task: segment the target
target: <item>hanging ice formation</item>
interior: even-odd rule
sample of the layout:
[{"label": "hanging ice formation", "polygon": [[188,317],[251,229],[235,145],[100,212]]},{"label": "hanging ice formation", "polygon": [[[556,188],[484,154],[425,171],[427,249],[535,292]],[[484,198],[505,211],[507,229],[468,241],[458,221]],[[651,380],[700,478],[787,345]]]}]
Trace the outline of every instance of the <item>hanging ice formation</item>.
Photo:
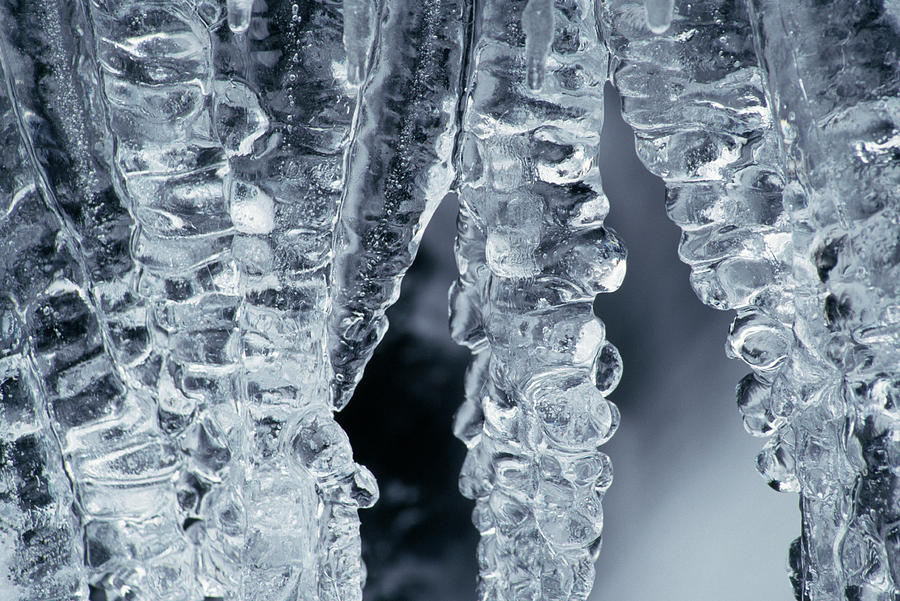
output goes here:
[{"label": "hanging ice formation", "polygon": [[717,308],[737,310],[727,350],[754,369],[737,387],[738,403],[750,433],[770,437],[757,466],[775,489],[801,493],[802,530],[789,555],[796,598],[808,601],[894,599],[900,592],[900,538],[898,505],[897,406],[900,394],[896,361],[898,341],[898,213],[900,86],[898,5],[889,1],[862,3],[753,1],[749,3],[715,0],[676,4],[677,14],[666,36],[655,37],[642,26],[640,5],[622,0],[607,3],[613,53],[620,62],[613,78],[622,95],[625,117],[636,128],[638,150],[648,167],[667,181],[669,214],[684,230],[679,254],[692,266],[692,282],[701,299]]},{"label": "hanging ice formation", "polygon": [[679,250],[702,301],[737,313],[726,347],[754,371],[738,384],[738,404],[751,433],[769,437],[758,466],[775,489],[799,492],[804,525],[791,551],[794,587],[800,601],[894,601],[900,594],[900,455],[898,448],[900,309],[900,154],[900,8],[896,0],[297,0],[0,0],[0,536],[0,598],[18,600],[360,600],[363,580],[357,513],[379,495],[372,474],[353,462],[349,441],[332,417],[348,400],[387,324],[385,316],[437,203],[453,188],[460,201],[456,255],[460,275],[451,292],[451,336],[474,353],[454,431],[469,447],[459,486],[475,503],[481,599],[586,599],[602,527],[601,499],[612,478],[610,460],[597,449],[618,426],[618,410],[606,399],[621,375],[621,360],[591,308],[595,294],[615,290],[624,276],[625,249],[603,222],[608,208],[595,162],[602,122],[602,91],[610,63],[642,160],[668,183],[667,211],[684,232]]},{"label": "hanging ice formation", "polygon": [[751,3],[752,22],[764,62],[784,154],[785,196],[793,227],[794,272],[797,279],[795,335],[803,352],[792,355],[783,379],[794,381],[792,431],[783,437],[792,461],[779,467],[800,491],[803,526],[792,561],[798,595],[805,599],[888,599],[900,596],[900,458],[898,454],[900,383],[897,348],[900,343],[900,67],[900,5],[894,0],[855,3],[798,1],[786,6],[770,1]]},{"label": "hanging ice formation", "polygon": [[605,340],[603,323],[591,311],[595,294],[615,290],[624,276],[625,250],[612,231],[602,225],[608,209],[595,162],[601,128],[607,55],[598,39],[593,6],[589,1],[558,3],[539,0],[476,0],[463,124],[457,151],[460,208],[456,254],[460,274],[451,291],[451,331],[455,340],[471,349],[473,356],[466,378],[466,400],[456,416],[455,433],[469,448],[459,482],[463,494],[477,501],[472,520],[482,535],[478,550],[480,599],[537,600],[585,599],[590,591],[602,524],[601,499],[612,478],[610,459],[598,450],[618,426],[618,409],[604,398],[616,385],[622,369],[618,351]]},{"label": "hanging ice formation", "polygon": [[[10,100],[4,123],[16,125],[22,142],[7,149],[24,163],[6,162],[4,244],[22,244],[5,255],[4,348],[3,402],[22,414],[21,424],[3,430],[4,449],[20,449],[18,494],[20,529],[2,531],[11,551],[9,586],[22,599],[87,599],[87,583],[110,599],[234,599],[273,598],[360,599],[364,572],[359,555],[357,508],[372,505],[378,493],[370,472],[353,463],[348,439],[332,417],[325,317],[331,303],[332,240],[342,181],[341,168],[355,104],[355,89],[347,82],[340,3],[269,2],[265,15],[251,16],[252,2],[166,2],[35,3],[29,7],[3,5],[3,69]],[[52,556],[57,568],[31,577],[37,551]],[[46,450],[59,446],[63,462]],[[61,486],[63,470],[74,490]]]},{"label": "hanging ice formation", "polygon": [[401,279],[413,261],[426,225],[443,197],[449,192],[454,176],[451,154],[457,131],[463,52],[469,8],[467,0],[383,0],[370,71],[361,89],[356,127],[350,147],[336,242],[334,308],[329,317],[329,352],[334,371],[332,386],[333,403],[338,410],[347,404],[368,360],[388,327],[385,311],[399,296]]},{"label": "hanging ice formation", "polygon": [[130,292],[138,270],[127,252],[131,221],[113,189],[113,175],[103,158],[105,109],[92,92],[97,88],[92,49],[83,10],[67,3],[34,2],[26,6],[1,5],[0,16],[4,29],[0,43],[5,98],[4,185],[3,265],[5,338],[12,346],[1,398],[4,415],[34,415],[32,438],[13,439],[14,430],[3,433],[6,449],[20,449],[18,468],[23,486],[16,500],[23,519],[2,543],[11,560],[7,577],[13,599],[86,599],[88,583],[119,590],[132,585],[162,599],[166,585],[177,587],[189,582],[181,566],[189,564],[188,548],[175,514],[176,491],[171,478],[177,469],[177,454],[158,422],[153,400],[128,382],[149,348],[142,301]]}]

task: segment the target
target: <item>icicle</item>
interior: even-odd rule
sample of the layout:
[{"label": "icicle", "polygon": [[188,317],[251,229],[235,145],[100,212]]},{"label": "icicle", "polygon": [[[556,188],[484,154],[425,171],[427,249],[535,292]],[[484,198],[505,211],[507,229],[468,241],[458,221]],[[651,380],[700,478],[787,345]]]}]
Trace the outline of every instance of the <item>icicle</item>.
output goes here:
[{"label": "icicle", "polygon": [[[37,203],[37,194],[22,196],[2,240],[17,240],[20,245],[6,275],[29,346],[32,398],[48,420],[44,431],[52,434],[52,447],[61,457],[78,511],[77,542],[67,543],[68,553],[84,554],[81,572],[93,587],[111,592],[127,591],[136,599],[155,599],[195,594],[190,548],[174,510],[178,497],[172,480],[179,467],[178,455],[159,424],[155,408],[133,376],[139,374],[148,349],[145,306],[132,295],[137,268],[127,253],[131,221],[116,192],[106,150],[109,141],[101,128],[108,118],[97,98],[92,70],[97,65],[89,26],[79,4],[38,1],[0,19],[15,35],[1,41],[3,67],[20,127],[19,135],[43,205]],[[82,584],[60,581],[24,598],[68,598],[87,594]],[[56,538],[49,538],[41,561],[52,556]],[[52,533],[53,537],[66,537],[67,525]],[[23,559],[34,556],[34,550],[22,549]],[[57,461],[46,458],[43,465],[50,466]],[[130,549],[142,549],[139,558]]]},{"label": "icicle", "polygon": [[352,84],[359,84],[363,81],[367,65],[369,52],[374,31],[374,23],[376,4],[375,0],[343,0],[343,39],[347,60],[347,79]]},{"label": "icicle", "polygon": [[[895,47],[900,39],[898,27],[873,25],[891,22],[886,9],[861,13],[836,0],[828,5],[803,1],[786,6],[774,0],[755,0],[746,7],[722,0],[706,5],[686,4],[680,29],[653,41],[631,25],[629,5],[606,10],[613,49],[620,61],[618,84],[625,99],[625,118],[639,129],[638,150],[648,167],[667,179],[669,214],[685,231],[679,253],[692,267],[692,282],[701,299],[718,308],[739,310],[729,337],[728,353],[745,361],[754,371],[738,385],[738,402],[748,431],[770,438],[758,459],[758,468],[774,489],[801,493],[802,536],[791,546],[790,562],[797,599],[894,598],[900,573],[893,509],[900,465],[885,448],[900,430],[893,406],[898,393],[897,354],[897,261],[884,258],[884,244],[896,246],[897,182],[881,168],[893,160],[883,132],[897,128],[897,114],[879,109],[900,93],[898,72],[878,65],[847,70],[847,56],[832,58],[828,48]],[[662,53],[684,58],[661,72],[656,58]],[[648,97],[640,76],[654,77],[661,94]],[[709,73],[721,73],[720,81],[710,81]],[[679,90],[676,104],[667,89]],[[862,54],[854,64],[869,65]]]},{"label": "icicle", "polygon": [[[479,599],[567,601],[587,599],[593,580],[593,561],[598,550],[602,520],[601,499],[612,478],[609,458],[596,449],[615,432],[620,417],[614,404],[606,400],[621,372],[620,357],[606,341],[604,324],[592,314],[591,302],[597,293],[616,290],[624,275],[625,248],[603,224],[607,206],[594,160],[602,127],[603,81],[608,56],[597,41],[593,2],[585,0],[558,11],[551,2],[530,2],[524,26],[531,32],[523,48],[506,35],[517,16],[515,0],[484,0],[476,11],[478,36],[471,50],[469,88],[457,161],[461,179],[456,260],[461,274],[451,290],[451,331],[455,340],[471,349],[474,355],[466,380],[466,397],[453,430],[469,448],[460,477],[460,491],[477,502],[472,521],[481,533]],[[541,81],[544,55],[551,46],[554,20],[563,31],[579,38],[578,46],[563,46],[552,59],[596,75],[573,84],[554,80],[541,94],[533,91]],[[529,66],[529,81],[523,83],[511,67],[525,61]]]},{"label": "icicle", "polygon": [[249,28],[251,21],[253,4],[254,0],[227,0],[227,20],[229,29],[234,33],[238,34],[245,33]]},{"label": "icicle", "polygon": [[[888,599],[900,595],[900,557],[897,531],[900,464],[896,451],[900,422],[896,409],[900,391],[900,314],[898,225],[900,210],[896,168],[900,114],[896,108],[900,95],[900,64],[881,60],[881,48],[900,48],[900,23],[891,2],[875,3],[865,10],[837,0],[825,2],[799,1],[788,6],[768,0],[749,1],[753,27],[768,81],[784,155],[787,203],[793,228],[793,272],[802,289],[796,294],[797,317],[794,330],[802,354],[796,353],[790,380],[802,382],[780,440],[784,453],[771,455],[773,466],[786,455],[794,471],[801,496],[802,534],[792,563],[799,597],[816,601],[833,598],[835,590],[856,598]],[[837,46],[847,50],[839,55],[832,53]]]},{"label": "icicle", "polygon": [[[750,25],[745,11],[726,0],[699,5],[686,5],[682,20],[664,36],[653,35],[630,19],[640,0],[634,0],[614,8],[607,7],[604,16],[610,32],[609,47],[620,64],[614,80],[623,99],[623,117],[636,129],[638,154],[649,170],[663,177],[667,185],[667,213],[684,231],[679,249],[680,258],[691,266],[691,283],[702,302],[719,309],[738,309],[729,339],[728,354],[744,359],[755,371],[738,385],[738,401],[747,429],[759,436],[773,435],[783,424],[792,406],[791,398],[799,383],[787,380],[773,388],[773,378],[791,365],[794,280],[791,273],[791,230],[783,200],[783,182],[776,136],[765,100],[761,74],[752,44],[745,37]],[[772,445],[778,451],[758,464],[774,488],[790,489],[797,480],[790,461],[783,461],[785,447]],[[670,69],[660,70],[658,56],[684,57]],[[660,93],[648,96],[645,82],[652,77]],[[670,90],[688,87],[673,104]],[[707,60],[694,60],[698,56],[714,56],[714,71]],[[727,39],[746,39],[743,44],[727,45]],[[718,79],[709,81],[709,72],[719,73]]]},{"label": "icicle", "polygon": [[674,0],[644,0],[647,27],[655,34],[664,34],[669,28],[673,19],[674,7]]},{"label": "icicle", "polygon": [[526,82],[529,88],[536,91],[541,89],[544,80],[547,56],[550,50],[554,35],[554,19],[553,0],[530,0],[523,11],[522,20],[522,26],[526,36],[526,48],[525,52],[526,68]]},{"label": "icicle", "polygon": [[[158,370],[145,379],[171,441],[182,451],[177,475],[178,505],[171,509],[190,544],[201,598],[301,597],[326,601],[359,600],[364,573],[360,555],[357,509],[375,503],[378,493],[372,474],[354,463],[348,438],[335,421],[330,407],[325,318],[330,304],[331,239],[338,209],[342,158],[352,119],[353,95],[334,73],[334,58],[343,54],[341,13],[332,3],[268,2],[258,31],[278,34],[245,36],[251,3],[229,3],[228,29],[215,16],[183,11],[176,5],[96,5],[91,12],[102,58],[100,76],[111,114],[111,133],[115,140],[115,165],[136,223],[133,251],[143,270],[136,290],[151,304],[152,344]],[[138,52],[133,40],[149,37],[175,39],[179,43]],[[237,61],[216,61],[219,56],[242,57]],[[318,100],[309,99],[310,88],[318,90]],[[115,68],[124,61],[134,69]],[[106,58],[112,47],[116,61]]]},{"label": "icicle", "polygon": [[[48,410],[52,408],[31,359],[26,312],[36,304],[36,297],[53,284],[53,274],[73,267],[65,249],[54,249],[58,224],[43,204],[33,176],[33,167],[27,160],[28,152],[20,136],[14,101],[7,93],[7,84],[15,80],[15,74],[8,62],[9,45],[0,38],[0,108],[0,154],[3,158],[4,175],[0,180],[0,250],[4,258],[0,263],[0,287],[4,291],[0,303],[0,480],[3,484],[0,500],[0,595],[11,601],[72,598],[87,598],[87,571],[82,564],[84,528],[71,510],[75,500],[75,492],[70,486]],[[0,20],[8,16],[0,8]]]},{"label": "icicle", "polygon": [[447,194],[454,176],[450,158],[457,129],[457,103],[461,88],[460,79],[468,0],[389,0],[384,3],[382,20],[375,43],[377,50],[367,84],[361,90],[357,125],[349,151],[342,206],[335,244],[335,306],[330,318],[329,356],[334,370],[333,403],[340,410],[349,400],[365,366],[387,328],[385,311],[399,295],[400,281],[414,259],[424,229],[441,199]]}]

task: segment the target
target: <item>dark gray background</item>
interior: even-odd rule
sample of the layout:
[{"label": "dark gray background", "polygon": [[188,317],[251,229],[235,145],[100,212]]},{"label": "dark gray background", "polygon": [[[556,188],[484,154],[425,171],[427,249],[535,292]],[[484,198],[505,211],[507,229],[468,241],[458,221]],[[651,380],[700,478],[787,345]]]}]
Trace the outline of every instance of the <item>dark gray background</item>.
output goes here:
[{"label": "dark gray background", "polygon": [[[620,348],[626,368],[620,385],[610,398],[621,408],[622,422],[616,436],[603,448],[613,459],[615,479],[604,501],[604,539],[592,601],[760,601],[786,601],[793,598],[785,569],[788,543],[800,532],[796,496],[772,492],[755,470],[755,457],[763,443],[744,432],[734,399],[734,385],[746,370],[722,351],[731,317],[703,306],[689,288],[687,267],[677,260],[678,229],[665,216],[663,183],[647,173],[634,155],[632,131],[621,121],[617,98],[607,89],[607,114],[600,165],[612,209],[607,222],[623,238],[629,250],[628,274],[621,289],[596,302],[610,340]],[[474,599],[476,533],[469,520],[472,503],[460,496],[455,485],[465,447],[451,435],[451,417],[462,397],[462,377],[469,354],[448,340],[446,291],[456,272],[452,254],[456,208],[451,198],[439,208],[426,234],[418,258],[403,285],[401,300],[389,313],[391,326],[351,404],[339,417],[353,441],[357,461],[368,466],[378,478],[383,497],[375,508],[361,512],[364,555],[370,570],[366,601],[466,601]]]}]

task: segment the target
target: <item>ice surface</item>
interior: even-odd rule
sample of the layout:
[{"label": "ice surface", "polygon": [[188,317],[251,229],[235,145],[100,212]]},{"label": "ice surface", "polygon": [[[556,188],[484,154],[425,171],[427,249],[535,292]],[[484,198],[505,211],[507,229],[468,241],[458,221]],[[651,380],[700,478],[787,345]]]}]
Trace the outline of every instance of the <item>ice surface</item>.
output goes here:
[{"label": "ice surface", "polygon": [[607,206],[595,161],[601,127],[607,55],[599,41],[592,2],[551,3],[534,0],[490,0],[476,4],[474,42],[470,51],[467,96],[456,160],[460,176],[457,262],[460,274],[451,291],[451,332],[458,343],[468,346],[474,354],[466,379],[466,397],[453,430],[469,448],[460,478],[460,491],[477,502],[472,520],[481,534],[479,550],[479,599],[585,599],[590,591],[602,524],[600,501],[611,480],[610,460],[596,449],[612,435],[619,423],[618,410],[603,396],[614,387],[621,369],[619,356],[605,340],[605,327],[593,314],[591,302],[596,294],[617,289],[624,275],[625,249],[603,224]]},{"label": "ice surface", "polygon": [[349,150],[340,218],[335,245],[335,306],[329,318],[329,354],[334,371],[333,402],[338,409],[346,405],[371,355],[387,329],[386,308],[396,301],[402,277],[414,259],[424,229],[441,199],[449,192],[454,176],[450,155],[458,129],[457,104],[460,96],[467,2],[463,0],[386,0],[382,6],[371,69],[360,91],[359,113]]},{"label": "ice surface", "polygon": [[546,68],[546,61],[554,36],[553,0],[530,0],[523,10],[522,17],[522,28],[525,35],[526,47],[526,84],[533,90],[540,90],[542,86]]},{"label": "ice surface", "polygon": [[[713,2],[679,5],[668,33],[655,39],[635,18],[637,2],[611,2],[605,14],[611,33],[611,46],[620,63],[613,77],[623,95],[624,116],[636,128],[638,152],[649,168],[667,180],[669,215],[685,230],[679,252],[692,268],[692,283],[700,298],[712,306],[737,309],[726,352],[745,361],[754,371],[738,384],[738,404],[749,432],[770,438],[758,460],[759,469],[775,489],[801,493],[802,534],[790,550],[792,577],[798,599],[891,599],[898,594],[890,528],[893,519],[893,464],[883,444],[893,431],[892,403],[896,348],[891,312],[896,302],[894,247],[897,239],[896,196],[897,67],[888,49],[897,47],[897,21],[890,2],[841,3]],[[653,78],[657,91],[646,85]]]},{"label": "ice surface", "polygon": [[818,377],[796,391],[789,430],[778,437],[786,443],[800,495],[804,526],[792,562],[798,595],[815,600],[841,596],[886,599],[900,594],[900,560],[895,529],[898,461],[890,440],[896,440],[898,426],[895,404],[897,373],[898,226],[900,166],[898,156],[900,121],[900,66],[894,58],[900,43],[897,3],[891,0],[855,5],[838,2],[814,3],[801,0],[786,6],[771,2],[751,2],[753,25],[765,63],[784,154],[787,202],[794,231],[794,274],[806,285],[795,297],[797,316],[794,331],[803,353],[796,353],[788,374],[817,372]]},{"label": "ice surface", "polygon": [[459,489],[475,501],[480,599],[586,599],[603,523],[601,500],[612,479],[610,459],[598,449],[619,426],[618,409],[606,399],[622,376],[622,358],[591,307],[596,294],[617,290],[625,274],[625,248],[604,222],[608,208],[595,161],[602,126],[603,86],[611,75],[644,164],[667,182],[666,210],[683,231],[678,255],[691,266],[691,284],[707,305],[737,311],[725,348],[753,371],[737,385],[738,405],[749,432],[768,439],[756,463],[773,488],[800,493],[804,525],[789,555],[798,600],[895,600],[900,594],[900,538],[898,424],[900,100],[900,7],[896,1],[660,0],[78,0],[0,1],[0,535],[0,598],[15,600],[360,600],[364,581],[357,512],[379,497],[373,474],[354,462],[350,441],[332,414],[347,403],[387,325],[385,311],[395,300],[432,212],[451,189],[458,196],[457,279],[450,292],[452,337],[474,354],[453,431],[468,446]]},{"label": "ice surface", "polygon": [[249,29],[251,21],[252,15],[253,0],[227,0],[227,16],[229,29],[236,34],[244,33]]},{"label": "ice surface", "polygon": [[[53,218],[41,203],[26,149],[19,135],[19,123],[5,84],[0,89],[0,150],[4,158],[0,172],[0,277],[4,292],[0,301],[0,550],[0,596],[6,599],[35,601],[79,599],[86,591],[86,573],[81,561],[83,550],[79,525],[69,510],[74,499],[47,414],[47,398],[36,385],[39,377],[30,356],[25,312],[36,297],[55,283],[55,274],[71,263],[67,250],[57,248],[58,228],[53,227]],[[4,40],[4,59],[8,49]]]},{"label": "ice surface", "polygon": [[343,0],[343,37],[346,54],[348,82],[352,84],[361,84],[366,74],[375,25],[375,12],[378,7],[378,3],[367,0]]},{"label": "ice surface", "polygon": [[[9,206],[3,242],[19,250],[5,253],[10,294],[3,313],[14,357],[4,371],[4,399],[49,420],[22,431],[4,430],[3,443],[26,445],[32,473],[20,486],[39,487],[40,507],[24,504],[10,525],[34,524],[43,539],[4,525],[3,537],[22,552],[3,561],[13,599],[87,599],[87,585],[107,599],[360,599],[363,579],[356,509],[375,502],[378,489],[369,471],[353,463],[349,443],[330,413],[325,317],[330,305],[331,236],[338,210],[342,158],[353,114],[354,96],[345,76],[340,4],[269,3],[266,15],[255,15],[249,2],[212,3],[100,2],[77,4],[47,2],[27,8],[4,7],[3,71],[15,95],[3,108],[11,155],[24,157],[19,174],[11,164],[3,199]],[[39,574],[27,563],[40,552],[59,558]],[[320,90],[319,97],[297,89],[297,76]]]},{"label": "ice surface", "polygon": [[[90,41],[74,35],[86,25],[78,6],[42,2],[13,12],[3,7],[5,27],[1,60],[10,100],[6,120],[18,124],[19,148],[11,146],[5,156],[22,158],[8,163],[11,172],[19,171],[18,191],[8,190],[5,241],[12,248],[4,254],[9,296],[18,318],[29,359],[19,367],[21,385],[27,382],[34,409],[43,423],[32,446],[35,475],[45,472],[47,510],[56,505],[54,519],[40,518],[39,506],[19,505],[40,530],[39,539],[28,529],[19,532],[22,553],[16,561],[33,562],[31,582],[19,581],[22,598],[70,599],[86,597],[88,584],[120,592],[134,586],[153,598],[168,598],[190,583],[182,566],[191,559],[173,511],[176,495],[172,479],[178,458],[159,427],[151,403],[123,377],[147,349],[147,332],[142,322],[143,306],[129,293],[135,270],[126,252],[131,222],[117,197],[102,152],[103,134],[93,128],[106,120],[102,109],[90,92],[91,83],[73,69],[73,55],[91,69]],[[114,549],[109,539],[96,535],[102,522],[114,533],[144,520],[152,526],[133,539],[131,548]],[[55,558],[44,572],[35,559],[45,553]],[[35,548],[44,539],[48,549]]]}]

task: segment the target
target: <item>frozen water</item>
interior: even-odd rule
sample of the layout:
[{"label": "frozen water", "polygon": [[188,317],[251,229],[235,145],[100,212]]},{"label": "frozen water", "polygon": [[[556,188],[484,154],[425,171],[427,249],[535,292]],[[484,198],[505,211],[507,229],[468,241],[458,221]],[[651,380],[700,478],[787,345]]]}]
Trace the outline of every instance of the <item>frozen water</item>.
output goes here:
[{"label": "frozen water", "polygon": [[[638,152],[649,168],[667,180],[669,214],[684,230],[679,255],[692,266],[692,283],[700,298],[715,307],[737,309],[726,352],[745,361],[754,371],[738,385],[738,404],[750,433],[771,437],[758,459],[758,467],[774,489],[800,493],[804,527],[789,556],[797,599],[891,599],[898,593],[889,523],[894,519],[892,461],[883,453],[883,442],[894,428],[880,400],[892,386],[896,348],[890,308],[896,304],[894,247],[897,239],[896,196],[897,67],[891,56],[899,41],[894,3],[729,2],[716,0],[679,5],[666,35],[655,37],[633,17],[640,8],[635,1],[610,2],[605,15],[611,31],[611,46],[620,63],[613,77],[623,95],[624,114],[638,132]],[[657,82],[657,91],[646,87],[650,77]]]},{"label": "frozen water", "polygon": [[[373,503],[379,493],[370,472],[353,463],[349,442],[332,417],[328,395],[331,373],[325,349],[333,224],[337,216],[342,162],[356,97],[345,79],[340,5],[269,3],[266,15],[253,14],[253,2],[212,3],[50,2],[28,8],[3,7],[3,70],[16,94],[3,108],[10,156],[22,156],[21,168],[10,162],[3,241],[17,248],[3,265],[10,287],[7,340],[14,357],[4,371],[4,398],[47,421],[22,416],[2,440],[28,448],[29,458],[15,461],[38,477],[22,480],[18,516],[3,532],[4,541],[20,550],[4,567],[16,599],[87,599],[88,588],[108,599],[359,599],[363,580],[356,509]],[[318,99],[295,87],[297,73],[323,90]],[[32,566],[37,552],[58,558],[41,569]],[[41,495],[37,506],[21,494]]]},{"label": "frozen water", "polygon": [[370,50],[375,22],[375,14],[378,4],[369,0],[343,0],[343,39],[346,52],[347,72],[348,82],[352,84],[361,84],[367,71]]},{"label": "frozen water", "polygon": [[245,33],[249,28],[251,21],[252,14],[253,0],[227,0],[227,16],[229,29],[235,34]]},{"label": "frozen water", "polygon": [[530,0],[523,10],[522,17],[522,28],[525,35],[526,47],[525,53],[526,67],[526,84],[533,90],[541,90],[545,74],[547,57],[552,43],[555,30],[553,4],[553,0]]},{"label": "frozen water", "polygon": [[596,448],[610,437],[618,425],[618,410],[603,396],[614,388],[616,377],[591,377],[598,373],[619,371],[619,353],[606,351],[604,325],[592,314],[593,295],[617,289],[624,275],[625,248],[603,224],[606,207],[594,158],[602,125],[603,93],[607,53],[599,41],[592,2],[553,3],[536,0],[491,0],[478,4],[461,136],[457,151],[460,207],[457,258],[460,274],[451,292],[451,333],[475,353],[467,376],[466,397],[454,430],[470,448],[460,476],[460,491],[477,501],[473,521],[479,531],[479,599],[585,599],[590,591],[602,525],[601,498],[612,477],[608,461]]},{"label": "frozen water", "polygon": [[332,386],[333,402],[337,409],[347,404],[369,358],[387,329],[386,308],[395,302],[399,294],[400,281],[414,259],[424,230],[441,199],[448,193],[455,174],[450,155],[459,126],[457,105],[462,85],[463,48],[468,7],[466,0],[386,0],[383,4],[371,68],[360,90],[357,121],[349,147],[340,216],[335,243],[335,306],[329,317],[329,354],[334,371]]},{"label": "frozen water", "polygon": [[617,290],[625,275],[626,250],[604,220],[609,208],[596,165],[606,79],[619,89],[641,160],[667,183],[666,212],[684,231],[677,253],[691,268],[691,284],[707,305],[737,311],[725,349],[753,370],[736,388],[747,431],[767,439],[756,464],[774,489],[800,493],[804,525],[789,557],[798,600],[894,600],[900,593],[898,416],[900,103],[900,8],[895,0],[693,0],[156,0],[0,1],[0,282],[0,597],[18,600],[359,600],[364,580],[357,512],[379,497],[374,475],[354,462],[350,441],[332,414],[346,405],[387,325],[386,315],[438,202],[452,191],[458,198],[457,279],[450,292],[451,336],[473,354],[453,431],[468,447],[459,489],[475,501],[481,600],[576,600],[589,595],[603,522],[601,500],[612,479],[610,459],[599,450],[620,424],[617,407],[607,399],[622,376],[622,358],[593,309],[595,295]]},{"label": "frozen water", "polygon": [[647,26],[654,34],[662,34],[666,32],[670,26],[673,17],[674,9],[674,0],[645,0],[644,3],[646,14],[646,20]]},{"label": "frozen water", "polygon": [[800,349],[785,373],[818,371],[819,377],[793,393],[794,410],[778,437],[791,443],[793,475],[801,494],[803,529],[791,561],[798,594],[810,599],[830,599],[841,593],[859,598],[888,598],[900,594],[900,567],[895,534],[897,458],[886,441],[896,438],[897,422],[894,410],[897,347],[896,324],[898,257],[898,130],[900,126],[900,66],[894,59],[900,40],[896,1],[888,0],[855,6],[838,2],[816,3],[797,1],[788,8],[772,2],[750,2],[751,16],[766,70],[784,154],[786,199],[793,228],[794,274],[804,288],[794,296],[797,315],[794,330]]}]

